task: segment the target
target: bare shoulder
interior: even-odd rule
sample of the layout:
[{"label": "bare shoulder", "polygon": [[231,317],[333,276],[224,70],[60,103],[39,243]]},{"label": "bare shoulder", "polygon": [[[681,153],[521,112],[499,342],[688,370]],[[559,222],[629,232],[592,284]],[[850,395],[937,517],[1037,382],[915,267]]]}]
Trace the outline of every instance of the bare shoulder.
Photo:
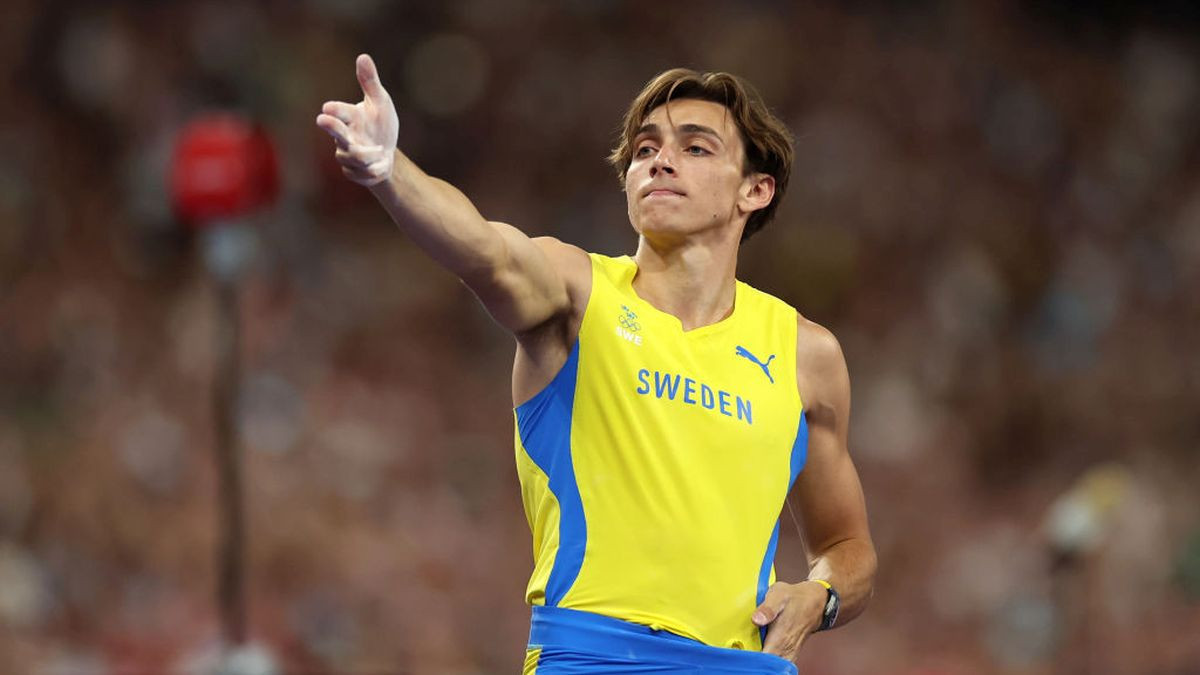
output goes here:
[{"label": "bare shoulder", "polygon": [[797,383],[806,408],[813,410],[819,407],[830,406],[839,408],[848,405],[849,389],[849,379],[845,358],[839,342],[833,333],[823,326],[804,317],[797,312]]},{"label": "bare shoulder", "polygon": [[565,284],[573,305],[578,308],[585,303],[590,292],[591,280],[591,262],[588,253],[580,247],[566,243],[554,237],[544,236],[531,238],[535,245],[542,251]]},{"label": "bare shoulder", "polygon": [[539,236],[531,239],[543,252],[549,258],[557,265],[573,268],[577,267],[585,270],[590,270],[590,260],[588,254],[584,249],[551,236]]}]

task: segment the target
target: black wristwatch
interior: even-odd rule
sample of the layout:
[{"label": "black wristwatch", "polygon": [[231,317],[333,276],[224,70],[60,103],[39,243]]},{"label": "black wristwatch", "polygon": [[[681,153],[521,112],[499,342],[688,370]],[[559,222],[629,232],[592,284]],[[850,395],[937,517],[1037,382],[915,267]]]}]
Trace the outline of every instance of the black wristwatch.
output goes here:
[{"label": "black wristwatch", "polygon": [[835,626],[840,608],[840,596],[829,582],[821,579],[810,579],[827,589],[827,600],[824,607],[822,622],[815,632],[827,630]]}]

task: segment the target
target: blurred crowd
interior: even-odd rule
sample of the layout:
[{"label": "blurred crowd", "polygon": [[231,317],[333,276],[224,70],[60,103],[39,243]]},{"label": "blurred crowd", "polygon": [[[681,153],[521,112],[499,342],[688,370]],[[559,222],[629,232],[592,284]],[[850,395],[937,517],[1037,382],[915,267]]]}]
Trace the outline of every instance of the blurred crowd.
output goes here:
[{"label": "blurred crowd", "polygon": [[[635,243],[618,183],[604,160],[626,105],[650,76],[675,65],[743,74],[797,134],[797,165],[776,220],[744,246],[740,277],[788,301],[841,338],[855,391],[850,446],[863,480],[881,565],[872,608],[849,627],[811,638],[800,663],[805,675],[1031,673],[1200,674],[1200,12],[1179,1],[1124,6],[1067,2],[640,3],[611,1],[401,3],[371,0],[108,2],[6,2],[0,51],[5,90],[0,161],[0,673],[517,673],[529,625],[522,594],[533,560],[513,463],[509,370],[514,346],[466,290],[399,235],[365,191],[343,180],[314,118],[325,99],[358,100],[353,56],[370,51],[401,113],[400,147],[428,171],[460,186],[487,216],[607,254],[632,253]],[[238,284],[243,337],[236,417],[245,470],[248,643],[232,654],[223,646],[216,604],[217,484],[212,454],[217,296],[194,232],[174,218],[165,179],[176,133],[194,115],[213,109],[240,111],[267,126],[279,151],[283,191],[273,208],[244,218],[255,238],[253,263]],[[786,581],[806,574],[800,538],[785,526],[776,568]]]}]

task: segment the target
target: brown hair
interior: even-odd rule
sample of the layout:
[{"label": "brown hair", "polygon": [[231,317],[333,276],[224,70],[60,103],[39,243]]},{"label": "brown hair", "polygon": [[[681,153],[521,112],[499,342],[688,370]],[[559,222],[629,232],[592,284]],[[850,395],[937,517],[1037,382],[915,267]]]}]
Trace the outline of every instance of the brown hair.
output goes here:
[{"label": "brown hair", "polygon": [[731,112],[739,130],[745,150],[744,175],[756,172],[771,175],[775,180],[774,197],[768,205],[750,214],[742,235],[743,241],[770,222],[787,187],[794,153],[791,134],[783,123],[771,113],[752,86],[737,76],[723,72],[700,72],[683,68],[676,68],[664,72],[649,81],[631,104],[623,119],[621,135],[617,147],[612,150],[608,160],[617,170],[619,180],[624,183],[634,150],[634,140],[645,119],[655,108],[675,99],[698,99],[721,104]]}]

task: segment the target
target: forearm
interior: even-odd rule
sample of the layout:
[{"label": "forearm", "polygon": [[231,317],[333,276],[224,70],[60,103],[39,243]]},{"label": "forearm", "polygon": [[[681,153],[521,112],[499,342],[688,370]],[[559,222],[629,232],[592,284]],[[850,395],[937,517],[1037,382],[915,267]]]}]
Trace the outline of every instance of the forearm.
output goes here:
[{"label": "forearm", "polygon": [[877,562],[873,545],[869,540],[858,538],[849,538],[834,544],[810,556],[810,571],[808,579],[825,579],[838,591],[841,602],[837,625],[845,624],[863,612],[872,595]]},{"label": "forearm", "polygon": [[506,256],[505,241],[462,192],[448,182],[428,175],[400,151],[396,150],[393,168],[389,178],[370,188],[397,226],[436,261],[467,282],[495,274],[498,267],[504,263]]},{"label": "forearm", "polygon": [[458,188],[428,175],[397,149],[399,120],[390,97],[381,84],[373,59],[364,54],[356,58],[356,75],[365,97],[356,105],[339,101],[325,101],[315,121],[335,142],[335,156],[347,178],[370,189],[400,229],[437,262],[464,281],[501,325],[518,335],[565,314],[572,301],[565,282],[544,248],[554,247],[556,241],[535,242],[513,226],[484,219],[468,198]]}]

